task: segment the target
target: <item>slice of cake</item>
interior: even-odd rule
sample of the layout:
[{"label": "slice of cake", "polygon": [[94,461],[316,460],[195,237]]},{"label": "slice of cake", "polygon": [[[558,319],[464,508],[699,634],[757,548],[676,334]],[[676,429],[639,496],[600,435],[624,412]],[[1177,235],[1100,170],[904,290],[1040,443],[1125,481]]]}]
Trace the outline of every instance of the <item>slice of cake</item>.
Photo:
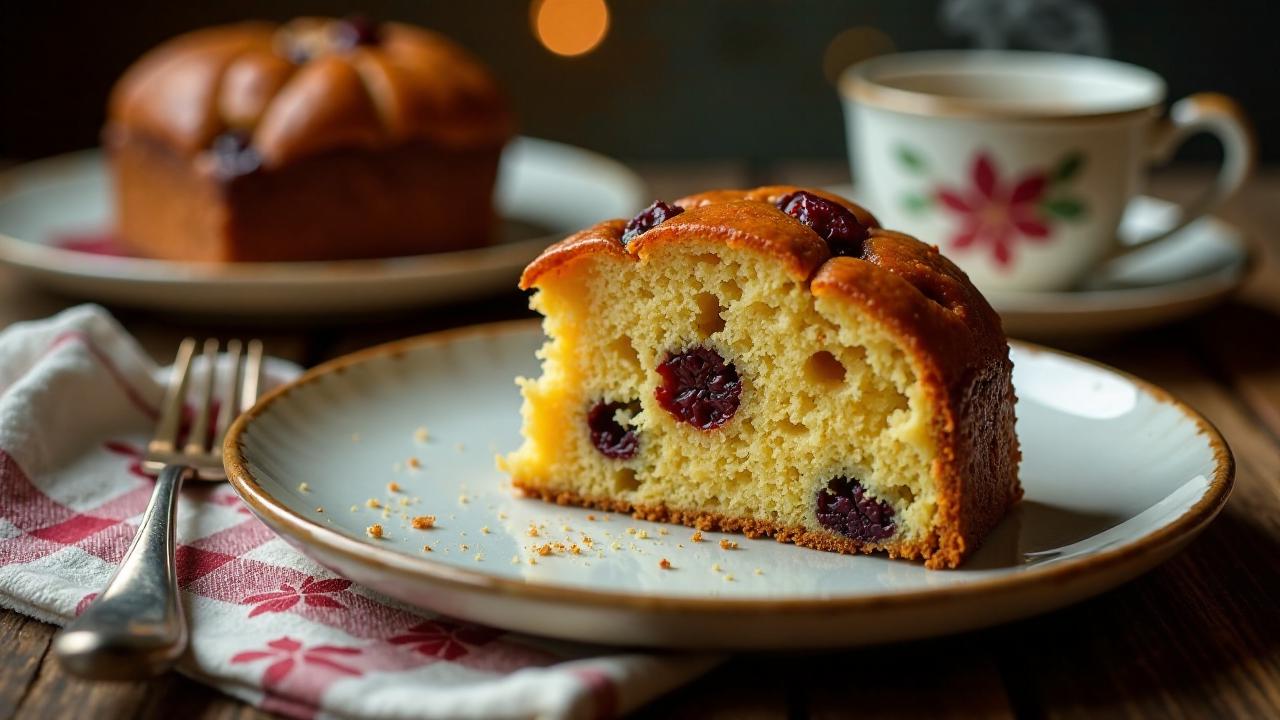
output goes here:
[{"label": "slice of cake", "polygon": [[473,55],[438,33],[400,23],[374,24],[358,19],[301,18],[282,25],[252,22],[208,28],[176,37],[148,52],[126,71],[112,92],[103,138],[110,160],[120,241],[134,253],[155,258],[211,262],[326,260],[399,256],[472,248],[488,244],[496,232],[492,196],[502,150],[513,130],[513,119],[493,77]]},{"label": "slice of cake", "polygon": [[955,568],[1020,498],[1011,365],[999,318],[960,270],[935,249],[901,233],[881,229],[866,209],[824,191],[765,186],[751,191],[714,191],[652,206],[630,221],[607,221],[551,246],[524,271],[520,286],[537,290],[531,305],[545,315],[542,378],[519,381],[524,395],[524,446],[499,461],[521,491],[550,501],[634,512],[637,517],[777,539],[823,550],[850,552],[886,551],[892,557],[923,559],[929,568]]}]

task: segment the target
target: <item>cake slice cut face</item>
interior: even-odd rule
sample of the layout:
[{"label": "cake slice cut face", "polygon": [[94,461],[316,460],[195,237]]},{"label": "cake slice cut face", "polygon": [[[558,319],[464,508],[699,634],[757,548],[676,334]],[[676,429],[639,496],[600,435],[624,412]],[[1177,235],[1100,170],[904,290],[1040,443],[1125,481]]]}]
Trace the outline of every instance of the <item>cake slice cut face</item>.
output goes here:
[{"label": "cake slice cut face", "polygon": [[629,222],[605,222],[552,246],[526,269],[521,286],[537,288],[531,304],[544,315],[543,376],[519,381],[524,395],[524,445],[500,461],[518,489],[546,500],[633,512],[639,517],[762,536],[824,550],[847,552],[885,551],[895,557],[923,559],[930,568],[956,567],[1021,496],[1007,343],[994,312],[958,269],[931,247],[899,233],[881,230],[868,212],[840,197],[788,187],[767,187],[749,191],[718,191],[656,205]]}]

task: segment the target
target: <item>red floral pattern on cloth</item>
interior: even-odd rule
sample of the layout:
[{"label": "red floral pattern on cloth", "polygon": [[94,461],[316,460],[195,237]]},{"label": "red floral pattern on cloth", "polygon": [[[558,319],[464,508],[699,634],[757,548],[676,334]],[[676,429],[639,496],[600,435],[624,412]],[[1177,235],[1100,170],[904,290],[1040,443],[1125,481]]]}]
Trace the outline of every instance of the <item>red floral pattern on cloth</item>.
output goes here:
[{"label": "red floral pattern on cloth", "polygon": [[951,249],[964,249],[976,244],[989,246],[998,265],[1007,266],[1012,258],[1012,245],[1020,239],[1035,242],[1045,242],[1051,235],[1050,227],[1040,216],[1039,205],[1049,184],[1047,175],[1040,171],[1033,171],[1012,182],[1002,181],[991,155],[980,151],[974,158],[971,167],[971,185],[967,188],[939,187],[935,193],[940,204],[959,218],[959,226],[948,242]]},{"label": "red floral pattern on cloth", "polygon": [[475,647],[487,645],[501,634],[489,628],[464,624],[457,624],[445,621],[426,621],[408,629],[405,633],[391,637],[388,641],[393,644],[408,646],[419,654],[437,657],[447,660],[455,660],[469,653]]},{"label": "red floral pattern on cloth", "polygon": [[276,591],[251,595],[243,599],[242,603],[256,606],[249,612],[248,617],[252,617],[269,612],[283,612],[302,602],[309,606],[346,609],[345,605],[335,596],[348,588],[352,583],[348,580],[336,578],[317,581],[310,575],[297,587],[283,582]]},{"label": "red floral pattern on cloth", "polygon": [[[651,698],[706,670],[715,660],[664,658],[522,637],[464,624],[409,609],[325,572],[269,532],[224,485],[191,484],[181,492],[176,569],[190,620],[192,647],[179,669],[266,710],[291,717],[413,715],[428,707],[437,715],[507,712],[516,701],[532,715],[548,716],[614,714],[629,708],[613,706],[618,678],[626,678],[628,698]],[[102,310],[86,306],[49,321],[34,335],[40,347],[22,347],[15,363],[11,329],[0,333],[0,604],[45,619],[65,622],[90,604],[130,544],[154,485],[136,472],[135,463],[155,416],[154,405],[163,391],[153,367],[130,366],[146,359]],[[10,402],[19,395],[29,404],[61,388],[78,412],[30,413]],[[58,417],[59,433],[40,432],[39,417]],[[388,693],[400,695],[399,704],[380,701]],[[46,444],[70,436],[75,442],[59,446]],[[380,702],[367,704],[375,688]]]}]

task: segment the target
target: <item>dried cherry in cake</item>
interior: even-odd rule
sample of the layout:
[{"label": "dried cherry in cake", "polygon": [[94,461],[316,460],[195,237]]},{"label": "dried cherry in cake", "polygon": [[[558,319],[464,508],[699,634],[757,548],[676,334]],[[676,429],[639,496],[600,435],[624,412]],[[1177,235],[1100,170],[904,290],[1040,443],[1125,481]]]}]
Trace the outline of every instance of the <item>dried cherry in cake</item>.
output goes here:
[{"label": "dried cherry in cake", "polygon": [[587,421],[593,446],[603,455],[610,458],[625,460],[634,456],[638,449],[639,442],[634,430],[624,427],[616,418],[618,411],[626,409],[634,413],[639,411],[638,403],[606,402],[597,402],[588,410]]},{"label": "dried cherry in cake", "polygon": [[824,528],[853,539],[865,542],[881,541],[890,538],[895,532],[894,511],[890,505],[869,495],[859,481],[845,476],[838,476],[829,481],[828,486],[817,493],[817,519]]},{"label": "dried cherry in cake", "polygon": [[341,49],[351,49],[363,45],[377,45],[381,40],[379,25],[363,15],[356,14],[348,16],[337,23],[335,27],[335,45]]},{"label": "dried cherry in cake", "polygon": [[868,229],[860,223],[855,215],[843,205],[803,190],[799,190],[785,195],[777,201],[778,208],[811,228],[826,241],[833,256],[863,257],[864,243],[868,235]]},{"label": "dried cherry in cake", "polygon": [[658,200],[640,212],[626,223],[621,241],[625,245],[635,238],[665,221],[682,213],[684,208]]},{"label": "dried cherry in cake", "polygon": [[696,347],[678,354],[669,353],[657,370],[663,381],[654,392],[661,406],[679,420],[703,430],[708,430],[721,426],[735,414],[740,404],[741,382],[738,372],[732,363],[727,363],[719,353],[708,347]]},{"label": "dried cherry in cake", "polygon": [[251,137],[248,132],[241,130],[230,130],[215,137],[210,148],[215,164],[217,174],[223,178],[232,178],[253,173],[260,169],[262,161],[261,155],[251,144]]}]

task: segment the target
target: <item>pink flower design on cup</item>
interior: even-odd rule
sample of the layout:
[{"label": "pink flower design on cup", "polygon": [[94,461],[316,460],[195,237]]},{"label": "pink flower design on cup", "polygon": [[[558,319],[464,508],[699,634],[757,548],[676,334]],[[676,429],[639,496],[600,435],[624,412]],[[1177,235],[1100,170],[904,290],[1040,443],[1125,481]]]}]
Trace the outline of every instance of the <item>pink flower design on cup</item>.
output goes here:
[{"label": "pink flower design on cup", "polygon": [[346,606],[333,596],[346,590],[351,585],[351,581],[337,578],[316,581],[314,577],[309,576],[296,588],[290,583],[282,583],[278,590],[251,595],[241,600],[241,604],[255,605],[247,617],[253,617],[266,613],[285,612],[301,602],[311,607],[346,608]]},{"label": "pink flower design on cup", "polygon": [[[998,266],[1006,269],[1013,263],[1013,247],[1020,242],[1043,243],[1053,240],[1055,221],[1077,221],[1086,215],[1084,203],[1064,192],[1067,182],[1075,176],[1084,164],[1084,156],[1078,152],[1070,153],[1060,160],[1052,171],[1032,168],[1013,181],[1002,176],[990,153],[981,149],[974,155],[967,171],[969,184],[962,187],[940,184],[925,194],[908,194],[904,199],[906,207],[913,212],[923,212],[939,206],[956,219],[954,229],[946,242],[946,250],[963,251],[978,247],[988,248]],[[898,149],[897,157],[904,168],[914,174],[927,174],[927,165],[922,155],[904,147]]]},{"label": "pink flower design on cup", "polygon": [[419,654],[438,657],[447,660],[454,660],[468,654],[472,647],[484,645],[496,639],[501,633],[492,629],[471,625],[461,625],[438,620],[424,622],[409,628],[405,633],[388,638],[388,642],[398,645],[406,645]]}]

